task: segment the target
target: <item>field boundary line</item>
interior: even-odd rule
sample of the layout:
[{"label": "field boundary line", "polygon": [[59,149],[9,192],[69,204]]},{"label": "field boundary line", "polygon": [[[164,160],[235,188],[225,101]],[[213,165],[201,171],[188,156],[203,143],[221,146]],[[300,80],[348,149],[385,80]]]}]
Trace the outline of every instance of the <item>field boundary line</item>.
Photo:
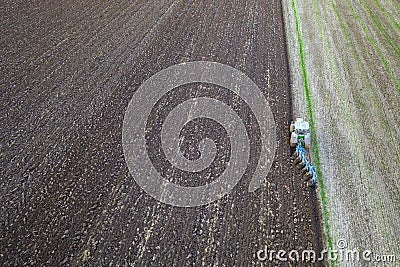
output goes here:
[{"label": "field boundary line", "polygon": [[[301,34],[299,18],[297,11],[296,5],[296,1],[292,0],[292,6],[294,14],[296,27],[297,39],[299,47],[300,61],[301,72],[303,76],[303,85],[305,93],[307,105],[307,109],[309,117],[311,130],[312,140],[312,151],[314,155],[315,164],[317,167],[318,181],[320,189],[320,193],[322,208],[322,213],[325,232],[329,250],[333,249],[332,243],[332,239],[330,233],[329,216],[329,212],[327,208],[327,201],[325,193],[325,188],[324,183],[322,177],[322,173],[320,169],[319,150],[314,124],[314,118],[312,108],[312,100],[309,86],[308,82],[308,78],[305,61],[305,55],[303,47],[303,40]],[[335,262],[331,260],[330,265],[335,267]]]}]

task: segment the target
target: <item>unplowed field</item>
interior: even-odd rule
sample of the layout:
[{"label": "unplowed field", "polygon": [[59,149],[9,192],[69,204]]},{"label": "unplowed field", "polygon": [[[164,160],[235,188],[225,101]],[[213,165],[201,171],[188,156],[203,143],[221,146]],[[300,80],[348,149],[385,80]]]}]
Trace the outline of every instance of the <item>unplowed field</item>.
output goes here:
[{"label": "unplowed field", "polygon": [[[338,240],[346,240],[349,249],[368,250],[372,251],[372,262],[363,262],[360,266],[383,266],[382,255],[394,255],[396,259],[386,260],[386,266],[399,266],[400,254],[400,182],[399,178],[400,152],[399,140],[400,132],[400,6],[398,1],[369,0],[365,1],[344,0],[310,1],[288,0],[284,2],[293,85],[295,113],[309,118],[313,113],[313,123],[318,147],[314,159],[319,160],[324,188],[322,195],[328,240],[334,249]],[[338,266],[358,265],[359,263],[344,261],[336,261]]]}]

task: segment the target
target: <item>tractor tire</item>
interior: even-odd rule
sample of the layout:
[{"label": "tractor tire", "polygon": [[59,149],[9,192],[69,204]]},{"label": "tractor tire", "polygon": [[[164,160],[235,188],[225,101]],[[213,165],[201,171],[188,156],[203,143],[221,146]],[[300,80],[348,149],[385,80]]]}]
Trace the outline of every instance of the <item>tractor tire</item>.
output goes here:
[{"label": "tractor tire", "polygon": [[290,136],[289,142],[291,147],[293,148],[296,147],[296,143],[295,145],[292,141],[292,137]]}]

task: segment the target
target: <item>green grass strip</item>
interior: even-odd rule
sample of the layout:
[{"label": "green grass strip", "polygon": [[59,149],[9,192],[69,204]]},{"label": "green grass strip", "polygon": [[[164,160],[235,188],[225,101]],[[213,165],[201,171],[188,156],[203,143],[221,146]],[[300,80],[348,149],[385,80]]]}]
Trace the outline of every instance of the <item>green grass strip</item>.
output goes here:
[{"label": "green grass strip", "polygon": [[[300,58],[300,62],[303,78],[303,82],[307,104],[307,109],[309,117],[311,130],[312,140],[312,145],[314,157],[315,162],[314,163],[317,167],[318,181],[320,189],[323,216],[327,242],[328,244],[328,248],[331,252],[333,248],[332,243],[332,239],[330,234],[329,217],[329,212],[327,208],[327,201],[325,193],[325,189],[322,177],[322,171],[321,173],[320,168],[319,149],[314,124],[314,120],[312,107],[312,103],[308,81],[308,77],[306,68],[305,63],[305,55],[303,47],[303,42],[300,29],[299,22],[295,0],[292,0],[292,5],[294,13],[295,19],[297,38],[299,46]],[[330,265],[335,267],[335,262],[331,259]]]}]

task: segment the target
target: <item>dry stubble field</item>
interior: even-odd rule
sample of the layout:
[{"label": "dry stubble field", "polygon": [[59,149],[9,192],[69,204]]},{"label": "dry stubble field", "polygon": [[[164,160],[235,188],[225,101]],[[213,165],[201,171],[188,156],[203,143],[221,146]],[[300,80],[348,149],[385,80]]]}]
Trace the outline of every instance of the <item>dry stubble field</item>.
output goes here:
[{"label": "dry stubble field", "polygon": [[[296,115],[304,116],[312,120],[317,139],[314,143],[313,160],[319,164],[321,177],[320,188],[324,213],[325,225],[328,235],[328,242],[334,246],[341,237],[346,240],[349,248],[369,249],[376,254],[395,254],[398,265],[400,258],[400,148],[399,144],[400,125],[400,5],[398,1],[391,0],[345,1],[299,1],[285,0],[284,5],[290,61],[293,80],[294,106]],[[344,266],[349,263],[341,262]]]}]

